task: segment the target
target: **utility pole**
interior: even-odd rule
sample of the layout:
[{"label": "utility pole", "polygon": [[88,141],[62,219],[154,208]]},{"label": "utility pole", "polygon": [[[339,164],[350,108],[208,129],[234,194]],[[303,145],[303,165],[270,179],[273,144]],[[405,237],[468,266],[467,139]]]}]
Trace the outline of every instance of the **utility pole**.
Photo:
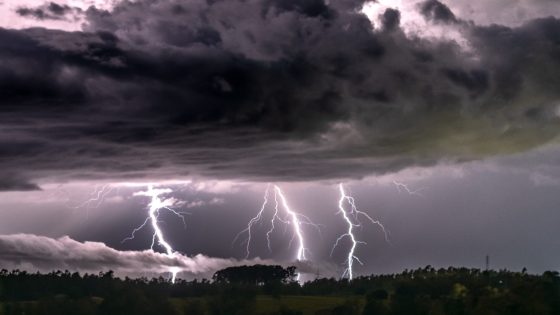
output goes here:
[{"label": "utility pole", "polygon": [[488,255],[486,255],[486,271],[489,271],[490,267],[490,256]]},{"label": "utility pole", "polygon": [[315,276],[317,276],[315,278],[316,280],[319,279],[319,278],[321,275],[319,268],[317,268]]}]

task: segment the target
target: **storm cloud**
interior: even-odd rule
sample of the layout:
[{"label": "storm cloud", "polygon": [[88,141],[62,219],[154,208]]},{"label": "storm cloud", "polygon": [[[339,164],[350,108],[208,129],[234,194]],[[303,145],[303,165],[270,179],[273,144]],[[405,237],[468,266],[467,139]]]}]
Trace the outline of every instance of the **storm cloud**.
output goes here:
[{"label": "storm cloud", "polygon": [[27,191],[40,190],[39,186],[26,180],[26,179],[15,176],[6,172],[0,180],[0,191]]},{"label": "storm cloud", "polygon": [[426,22],[458,32],[465,43],[445,38],[411,36],[400,28],[401,11],[384,11],[382,27],[376,28],[360,10],[362,1],[334,1],[330,3],[320,0],[278,1],[273,0],[225,1],[138,1],[118,3],[111,11],[88,8],[83,31],[77,32],[44,29],[0,30],[0,171],[37,182],[53,180],[107,178],[115,180],[199,176],[267,181],[294,181],[356,177],[397,171],[407,167],[433,165],[443,161],[457,162],[525,151],[553,141],[559,133],[560,20],[553,17],[533,20],[517,27],[495,25],[483,26],[462,19],[441,2],[429,0],[416,7]]}]

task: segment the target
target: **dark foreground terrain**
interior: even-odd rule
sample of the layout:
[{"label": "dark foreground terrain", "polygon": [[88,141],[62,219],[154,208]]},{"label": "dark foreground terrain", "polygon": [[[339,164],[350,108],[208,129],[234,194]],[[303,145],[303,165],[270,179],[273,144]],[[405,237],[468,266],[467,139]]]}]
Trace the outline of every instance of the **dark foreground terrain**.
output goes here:
[{"label": "dark foreground terrain", "polygon": [[0,275],[0,314],[99,315],[123,314],[146,315],[216,315],[287,314],[321,315],[325,314],[410,315],[419,314],[434,315],[453,314],[470,315],[490,315],[499,314],[518,315],[560,314],[560,278],[558,272],[546,272],[541,275],[532,275],[521,272],[497,271],[484,271],[462,268],[435,269],[428,267],[399,274],[362,277],[352,280],[319,279],[300,285],[294,281],[295,272],[293,268],[284,269],[278,266],[231,267],[216,273],[211,281],[178,281],[174,285],[164,279],[121,279],[114,277],[112,272],[95,275],[80,275],[76,273],[58,272],[47,274],[32,274],[21,271],[1,270]]}]

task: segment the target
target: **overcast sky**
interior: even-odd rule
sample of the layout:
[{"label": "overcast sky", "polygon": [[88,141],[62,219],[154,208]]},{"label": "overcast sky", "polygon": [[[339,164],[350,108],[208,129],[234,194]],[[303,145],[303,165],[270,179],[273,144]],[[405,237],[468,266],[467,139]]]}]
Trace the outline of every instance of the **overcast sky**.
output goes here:
[{"label": "overcast sky", "polygon": [[[207,275],[217,268],[246,262],[245,233],[234,243],[233,239],[260,210],[268,182],[281,187],[290,205],[320,226],[301,225],[309,252],[300,269],[329,276],[342,274],[350,244],[347,237],[331,252],[331,247],[347,228],[338,209],[340,182],[354,198],[359,209],[383,224],[389,234],[386,242],[382,229],[362,216],[362,226],[354,230],[359,239],[368,243],[356,247],[364,266],[356,265],[356,274],[397,272],[426,265],[484,267],[485,255],[490,255],[492,268],[528,269],[532,272],[557,269],[560,262],[560,234],[557,230],[560,176],[558,138],[560,130],[560,2],[550,0],[528,1],[406,1],[238,0],[62,1],[55,2],[3,0],[0,4],[0,221],[0,263],[12,267],[47,270],[60,267],[92,272],[110,268],[129,274],[159,273],[170,266],[180,267],[185,273]],[[266,239],[274,209],[271,199],[264,209],[263,220],[252,229],[249,258],[287,264],[297,259],[297,242],[291,241],[294,227],[278,222],[268,250]],[[186,227],[178,216],[163,211],[159,221],[167,240],[177,252],[176,258],[165,256],[163,247],[149,251],[153,232],[149,225],[137,233],[135,240],[121,241],[146,220],[149,197],[139,195],[149,184],[174,190],[164,196],[175,210],[185,212]],[[103,195],[103,200],[86,201]]]}]

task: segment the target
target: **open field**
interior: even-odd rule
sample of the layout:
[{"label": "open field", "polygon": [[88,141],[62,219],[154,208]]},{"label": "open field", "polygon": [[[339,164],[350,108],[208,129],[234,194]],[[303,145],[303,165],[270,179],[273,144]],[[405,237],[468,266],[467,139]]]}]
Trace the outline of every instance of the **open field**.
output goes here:
[{"label": "open field", "polygon": [[[362,309],[365,304],[365,300],[363,296],[350,297],[336,296],[283,296],[275,297],[268,295],[257,295],[255,301],[255,309],[258,314],[268,314],[276,312],[282,309],[287,309],[301,312],[305,315],[313,315],[322,310],[329,310],[348,302],[353,303],[358,305],[358,309]],[[199,298],[173,298],[171,300],[178,310],[182,310],[190,303],[195,303],[199,302],[203,303],[203,299]]]},{"label": "open field", "polygon": [[[344,305],[346,303],[351,303],[357,305],[357,309],[362,310],[365,304],[365,297],[358,296],[354,297],[332,296],[281,296],[275,297],[268,295],[259,295],[255,297],[255,308],[256,314],[273,314],[283,309],[300,312],[304,315],[314,315],[321,311],[328,311],[338,306]],[[189,315],[185,311],[189,304],[194,304],[199,303],[203,308],[205,313],[209,313],[208,306],[203,298],[171,298],[170,301],[179,314]],[[92,298],[92,303],[98,305],[103,301],[98,298]],[[27,301],[23,303],[29,307],[37,303],[37,301]],[[0,302],[0,314],[3,314],[4,304]]]}]

